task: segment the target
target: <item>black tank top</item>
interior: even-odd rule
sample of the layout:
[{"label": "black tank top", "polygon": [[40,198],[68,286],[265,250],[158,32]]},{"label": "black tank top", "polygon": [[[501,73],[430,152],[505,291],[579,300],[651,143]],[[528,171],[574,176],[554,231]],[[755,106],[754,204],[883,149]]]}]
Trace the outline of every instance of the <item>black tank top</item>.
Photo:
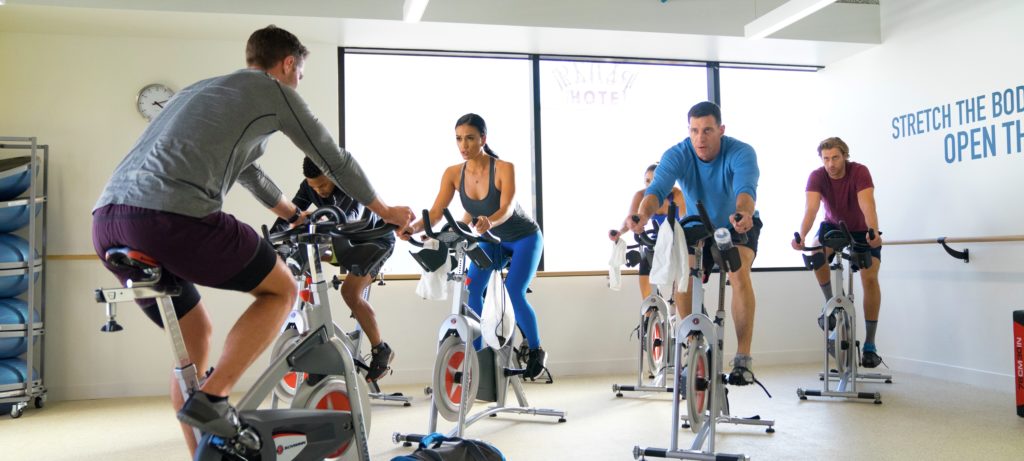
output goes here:
[{"label": "black tank top", "polygon": [[[486,196],[480,200],[476,200],[469,198],[465,191],[465,172],[466,164],[464,163],[460,174],[459,191],[462,207],[473,217],[488,216],[496,212],[500,206],[500,193],[495,184],[495,160],[492,156],[490,159],[488,189]],[[502,224],[492,228],[490,232],[504,241],[514,241],[538,231],[539,227],[525,212],[520,205],[516,202],[511,216]]]}]

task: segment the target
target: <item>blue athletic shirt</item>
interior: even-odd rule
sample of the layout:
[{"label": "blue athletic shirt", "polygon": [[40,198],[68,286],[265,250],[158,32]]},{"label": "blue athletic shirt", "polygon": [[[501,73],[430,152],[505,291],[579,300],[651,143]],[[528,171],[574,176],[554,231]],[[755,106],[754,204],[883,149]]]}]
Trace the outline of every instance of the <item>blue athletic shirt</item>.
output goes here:
[{"label": "blue athletic shirt", "polygon": [[[756,191],[759,172],[755,151],[751,146],[732,137],[722,136],[720,153],[710,162],[705,162],[699,159],[689,138],[668,149],[663,155],[654,175],[654,179],[645,193],[654,195],[662,202],[671,192],[673,183],[677,181],[681,188],[687,205],[687,216],[698,215],[696,204],[700,200],[706,209],[713,227],[730,227],[729,216],[735,212],[736,198],[740,193],[746,193],[756,200]],[[760,216],[755,209],[754,217]]]}]

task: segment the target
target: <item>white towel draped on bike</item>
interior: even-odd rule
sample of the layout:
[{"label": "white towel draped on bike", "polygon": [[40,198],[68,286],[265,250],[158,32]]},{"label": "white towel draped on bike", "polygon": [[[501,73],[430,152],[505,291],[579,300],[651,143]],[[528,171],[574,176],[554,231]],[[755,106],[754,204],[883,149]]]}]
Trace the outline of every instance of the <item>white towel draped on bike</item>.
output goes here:
[{"label": "white towel draped on bike", "polygon": [[657,285],[663,294],[672,293],[673,284],[678,292],[686,292],[689,273],[687,246],[683,229],[676,220],[668,219],[660,226],[655,246],[650,275],[650,283]]},{"label": "white towel draped on bike", "polygon": [[451,270],[451,258],[446,257],[443,265],[433,272],[429,272],[423,271],[416,289],[416,294],[426,300],[443,301],[448,299],[448,293],[446,281],[447,275]]},{"label": "white towel draped on bike", "polygon": [[621,237],[614,242],[611,256],[608,263],[609,264],[608,287],[612,290],[617,291],[621,290],[621,267],[626,261],[626,256],[627,244]]},{"label": "white towel draped on bike", "polygon": [[481,333],[485,344],[498,348],[502,347],[502,342],[498,340],[499,335],[507,340],[511,339],[515,326],[514,308],[508,296],[500,270],[496,270],[492,272],[481,314]]}]

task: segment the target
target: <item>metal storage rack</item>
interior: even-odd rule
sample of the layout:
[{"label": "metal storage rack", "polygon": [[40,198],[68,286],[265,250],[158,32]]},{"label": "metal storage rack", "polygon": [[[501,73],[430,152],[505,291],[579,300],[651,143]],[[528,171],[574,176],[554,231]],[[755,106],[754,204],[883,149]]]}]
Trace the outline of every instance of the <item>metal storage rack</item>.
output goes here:
[{"label": "metal storage rack", "polygon": [[22,337],[26,344],[26,350],[21,357],[25,361],[24,378],[22,382],[0,385],[0,407],[10,407],[10,417],[19,418],[31,401],[36,408],[42,408],[46,398],[46,389],[44,385],[45,306],[46,290],[45,282],[46,256],[46,219],[49,154],[48,146],[38,144],[36,137],[0,137],[0,162],[9,162],[27,154],[28,162],[12,170],[0,171],[0,180],[28,169],[29,189],[16,198],[0,201],[0,210],[25,206],[28,214],[28,224],[18,232],[27,231],[28,251],[25,261],[0,263],[0,277],[25,275],[29,288],[21,295],[27,303],[26,321],[20,325],[0,325],[0,339]]}]

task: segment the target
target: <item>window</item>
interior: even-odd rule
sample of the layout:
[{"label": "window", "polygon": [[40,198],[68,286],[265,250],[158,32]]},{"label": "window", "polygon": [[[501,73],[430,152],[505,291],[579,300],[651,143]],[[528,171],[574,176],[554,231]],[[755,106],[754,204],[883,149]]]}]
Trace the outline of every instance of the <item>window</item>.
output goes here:
[{"label": "window", "polygon": [[808,176],[812,170],[821,166],[816,149],[819,142],[830,136],[842,136],[842,133],[822,132],[823,121],[820,114],[827,113],[817,88],[818,74],[810,72],[722,68],[720,72],[723,123],[727,134],[751,145],[757,153],[760,176],[757,193],[757,208],[764,224],[759,240],[757,257],[753,267],[793,267],[802,266],[800,254],[792,249],[789,243],[800,226],[805,211],[805,188]]},{"label": "window", "polygon": [[[418,214],[433,205],[445,167],[462,162],[454,137],[455,122],[462,115],[472,112],[481,115],[488,125],[488,145],[502,158],[516,165],[516,198],[526,210],[533,210],[532,183],[532,113],[531,64],[527,59],[379,54],[360,54],[349,52],[345,54],[345,92],[346,148],[352,151],[381,196],[389,205],[408,205]],[[421,270],[407,252],[414,247],[400,241],[393,255],[385,265],[384,272],[391,274],[417,274]],[[457,195],[449,208],[457,219],[463,214]]]},{"label": "window", "polygon": [[687,137],[687,112],[693,104],[708,99],[706,67],[626,63],[542,60],[540,66],[543,204],[545,232],[545,271],[601,270],[606,268],[611,248],[606,231],[621,227],[635,192],[644,188],[643,175],[649,165],[659,160],[667,149]]}]

